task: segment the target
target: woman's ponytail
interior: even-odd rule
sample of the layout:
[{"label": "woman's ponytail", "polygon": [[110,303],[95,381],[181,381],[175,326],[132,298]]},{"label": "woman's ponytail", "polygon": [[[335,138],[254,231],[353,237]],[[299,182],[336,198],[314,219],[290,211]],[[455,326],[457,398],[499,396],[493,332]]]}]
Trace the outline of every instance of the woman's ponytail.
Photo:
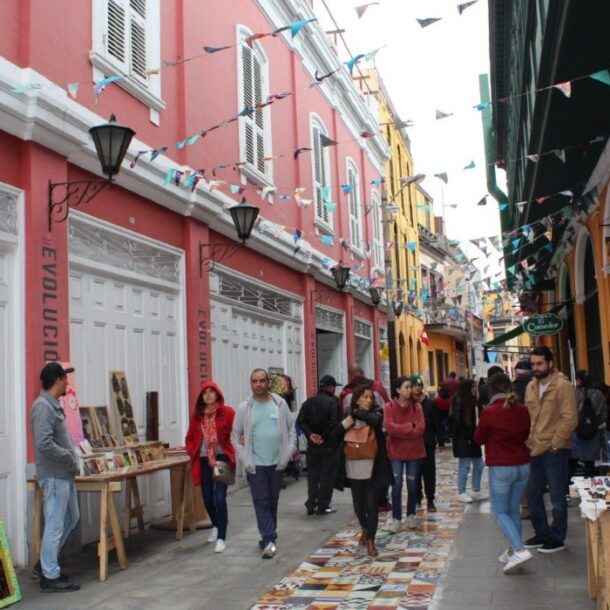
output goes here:
[{"label": "woman's ponytail", "polygon": [[517,397],[515,393],[511,391],[506,397],[504,404],[503,403],[503,408],[508,409],[512,408],[516,401]]}]

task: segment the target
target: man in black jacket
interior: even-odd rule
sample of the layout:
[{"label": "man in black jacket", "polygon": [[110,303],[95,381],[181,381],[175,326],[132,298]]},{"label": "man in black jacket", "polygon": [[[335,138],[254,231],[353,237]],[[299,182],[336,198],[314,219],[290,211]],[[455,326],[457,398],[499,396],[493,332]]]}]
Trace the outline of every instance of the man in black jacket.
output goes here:
[{"label": "man in black jacket", "polygon": [[308,439],[307,457],[308,489],[308,498],[305,504],[308,515],[319,514],[329,514],[337,511],[330,506],[333,490],[333,485],[337,459],[337,442],[333,442],[332,435],[339,422],[339,415],[338,402],[335,396],[336,387],[340,384],[330,375],[325,375],[320,380],[320,388],[316,395],[307,399],[302,405],[296,422]]},{"label": "man in black jacket", "polygon": [[518,361],[514,368],[515,378],[513,381],[513,390],[517,397],[517,402],[525,404],[525,391],[529,383],[533,377],[532,367],[529,359],[523,359]]}]

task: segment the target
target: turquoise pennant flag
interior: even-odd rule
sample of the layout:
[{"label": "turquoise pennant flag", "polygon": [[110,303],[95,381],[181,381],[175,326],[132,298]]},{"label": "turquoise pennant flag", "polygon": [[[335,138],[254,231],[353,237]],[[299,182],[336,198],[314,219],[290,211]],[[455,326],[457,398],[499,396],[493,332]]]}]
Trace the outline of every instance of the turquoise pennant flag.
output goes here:
[{"label": "turquoise pennant flag", "polygon": [[298,21],[290,23],[291,34],[293,39],[307,24],[312,22],[317,21],[317,18],[313,18],[311,19]]}]

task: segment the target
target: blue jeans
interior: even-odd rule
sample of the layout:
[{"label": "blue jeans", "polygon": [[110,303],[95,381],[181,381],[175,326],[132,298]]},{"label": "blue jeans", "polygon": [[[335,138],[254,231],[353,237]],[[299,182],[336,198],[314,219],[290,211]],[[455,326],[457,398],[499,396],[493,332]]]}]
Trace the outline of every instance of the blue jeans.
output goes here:
[{"label": "blue jeans", "polygon": [[[563,543],[567,534],[567,522],[568,514],[566,498],[566,494],[570,449],[560,449],[553,453],[548,452],[531,458],[530,475],[527,491],[529,512],[531,521],[537,535],[543,538],[549,538],[558,542]],[[544,501],[544,494],[548,487],[552,508],[553,523],[549,527]]]},{"label": "blue jeans", "polygon": [[[227,484],[213,480],[213,469],[209,464],[208,457],[201,457],[201,470],[202,474],[201,485],[203,500],[205,507],[213,527],[216,527],[218,531],[218,539],[226,540],[226,536],[228,523],[228,512],[226,499],[227,491]],[[229,458],[222,454],[217,456],[217,460],[229,463]]]},{"label": "blue jeans", "polygon": [[406,471],[407,487],[408,496],[407,501],[407,516],[416,514],[417,495],[420,467],[420,459],[403,461],[399,460],[392,460],[391,462],[394,479],[392,486],[392,510],[393,518],[397,520],[401,520],[402,514],[402,498],[403,470]]},{"label": "blue jeans", "polygon": [[275,543],[277,536],[277,518],[278,504],[281,487],[283,480],[283,472],[278,470],[276,466],[255,466],[255,474],[247,473],[247,479],[249,483],[256,516],[258,529],[262,539],[262,543],[263,547],[271,542]]},{"label": "blue jeans", "polygon": [[491,506],[498,524],[512,549],[518,549],[523,547],[522,532],[522,523],[520,513],[520,501],[528,481],[530,468],[529,464],[514,466],[489,466],[489,485]]},{"label": "blue jeans", "polygon": [[76,487],[73,479],[44,478],[39,481],[43,494],[45,525],[41,545],[40,558],[43,575],[48,579],[55,579],[59,577],[61,572],[58,562],[58,556],[70,533],[78,523],[80,516]]},{"label": "blue jeans", "polygon": [[470,469],[471,463],[473,468],[472,477],[472,489],[475,493],[480,491],[481,480],[484,466],[482,457],[477,457],[473,458],[458,458],[458,494],[466,493],[466,487],[467,479]]}]

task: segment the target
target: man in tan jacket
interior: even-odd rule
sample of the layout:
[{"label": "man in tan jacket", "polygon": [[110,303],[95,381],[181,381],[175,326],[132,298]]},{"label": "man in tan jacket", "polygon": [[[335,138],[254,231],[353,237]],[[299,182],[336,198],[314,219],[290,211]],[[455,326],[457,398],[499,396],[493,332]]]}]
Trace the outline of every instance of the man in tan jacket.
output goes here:
[{"label": "man in tan jacket", "polygon": [[[530,413],[531,425],[528,443],[531,455],[530,474],[527,491],[530,518],[536,534],[525,542],[526,548],[537,548],[539,553],[553,553],[565,549],[564,542],[567,532],[567,505],[565,493],[568,483],[568,463],[570,455],[570,435],[577,426],[578,420],[576,406],[575,390],[564,375],[555,369],[551,350],[546,346],[537,346],[531,353],[531,365],[534,379],[527,386],[525,394],[525,402]],[[544,493],[548,489],[552,505],[552,523],[549,527],[544,501]]]}]

